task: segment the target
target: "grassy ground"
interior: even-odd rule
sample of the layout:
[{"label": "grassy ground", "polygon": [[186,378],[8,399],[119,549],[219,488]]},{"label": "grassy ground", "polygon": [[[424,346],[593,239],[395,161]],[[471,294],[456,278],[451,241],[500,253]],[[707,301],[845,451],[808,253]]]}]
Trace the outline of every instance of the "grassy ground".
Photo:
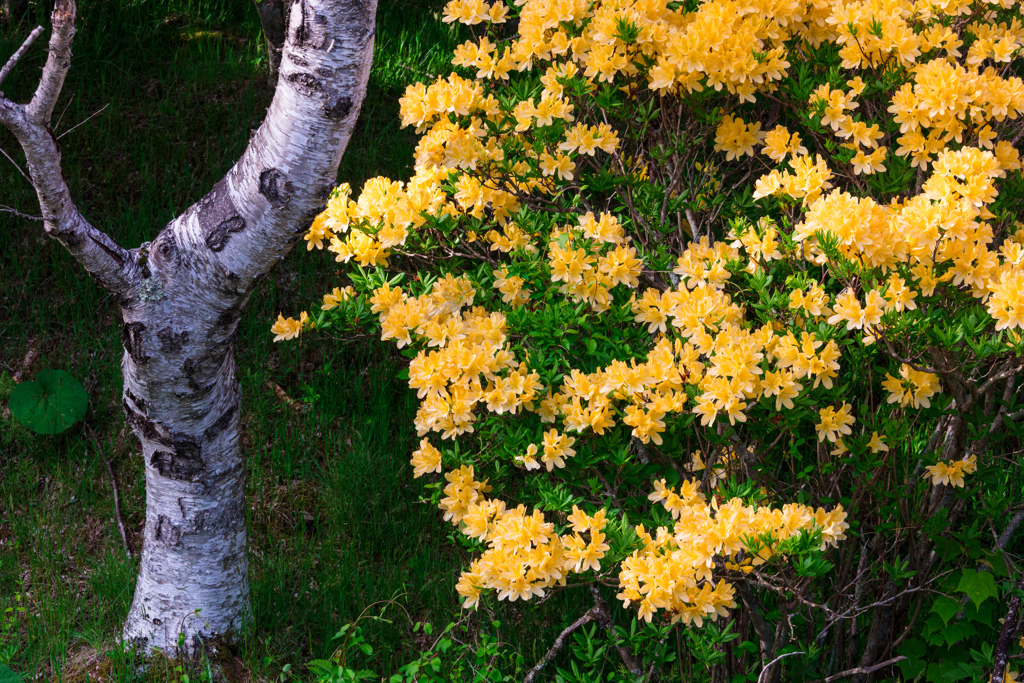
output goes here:
[{"label": "grassy ground", "polygon": [[[376,601],[395,599],[392,622],[364,622],[377,654],[364,665],[390,672],[423,645],[412,632],[412,621],[427,620],[442,625],[459,616],[453,581],[466,560],[444,539],[451,531],[436,511],[419,502],[421,488],[408,467],[414,398],[395,376],[397,361],[387,347],[373,342],[343,345],[312,341],[273,346],[268,326],[278,311],[300,311],[332,285],[328,262],[295,252],[256,291],[239,332],[245,449],[248,455],[252,594],[256,622],[232,655],[249,677],[277,679],[286,664],[305,675],[304,663],[331,654],[333,633]],[[57,244],[44,239],[39,223],[0,212],[0,373],[15,374],[36,353],[26,375],[47,367],[65,369],[81,379],[91,394],[87,423],[96,434],[99,450],[80,425],[57,437],[38,437],[0,416],[0,658],[28,680],[82,680],[83,665],[117,662],[115,640],[131,600],[137,561],[125,555],[114,518],[108,458],[117,478],[130,549],[137,554],[144,515],[143,463],[120,412],[118,309]],[[270,100],[256,15],[250,3],[236,0],[81,0],[74,62],[54,118],[70,188],[84,214],[127,247],[151,239],[167,221],[203,195],[237,159]],[[405,176],[415,143],[410,132],[399,129],[397,99],[406,84],[443,70],[455,39],[424,0],[381,3],[374,68],[358,131],[344,158],[340,179],[356,185],[369,176]],[[551,636],[544,614],[560,614],[567,606],[555,600],[524,622],[515,607],[497,614],[527,661],[536,661]],[[30,185],[6,159],[0,159],[0,203],[31,215],[39,212]],[[45,54],[37,46],[3,85],[8,96],[24,101],[34,85]],[[0,59],[12,53],[29,29],[0,26]],[[301,414],[278,399],[274,386],[312,407]],[[18,162],[20,154],[13,137],[0,130],[0,147]],[[135,676],[124,661],[112,669],[125,681]],[[0,385],[0,411],[11,383]],[[180,673],[166,669],[160,676],[180,681]]]}]

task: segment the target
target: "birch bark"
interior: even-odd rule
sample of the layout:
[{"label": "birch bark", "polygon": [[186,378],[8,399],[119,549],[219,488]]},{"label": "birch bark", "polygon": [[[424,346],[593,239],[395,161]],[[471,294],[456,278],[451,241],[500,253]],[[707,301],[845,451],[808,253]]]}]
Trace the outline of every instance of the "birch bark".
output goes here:
[{"label": "birch bark", "polygon": [[[47,63],[36,95],[27,106],[0,97],[0,122],[11,130],[22,145],[45,220],[45,231],[63,244],[100,284],[115,294],[123,313],[124,412],[145,456],[147,507],[139,578],[123,635],[136,645],[175,653],[181,641],[190,653],[202,639],[242,629],[251,616],[244,507],[245,479],[239,432],[240,389],[235,366],[235,334],[241,313],[260,277],[287,254],[321,208],[335,183],[339,162],[353,130],[366,87],[372,54],[376,0],[292,0],[287,7],[287,31],[276,92],[266,118],[239,161],[205,197],[161,230],[152,242],[127,251],[87,222],[74,205],[60,170],[60,151],[49,129],[50,117],[70,62],[75,13],[74,0],[57,0]],[[7,74],[20,53],[3,69]]]}]

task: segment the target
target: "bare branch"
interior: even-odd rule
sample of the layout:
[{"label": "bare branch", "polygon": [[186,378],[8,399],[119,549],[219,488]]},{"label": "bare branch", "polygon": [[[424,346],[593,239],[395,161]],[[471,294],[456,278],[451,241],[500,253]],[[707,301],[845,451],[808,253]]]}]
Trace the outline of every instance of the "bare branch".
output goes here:
[{"label": "bare branch", "polygon": [[599,608],[595,606],[561,632],[556,638],[552,646],[542,658],[527,674],[524,679],[524,683],[531,683],[545,666],[553,659],[564,646],[566,638],[581,627],[590,622],[596,620],[599,612]]},{"label": "bare branch", "polygon": [[134,259],[108,236],[88,223],[80,213],[72,200],[61,169],[61,154],[56,140],[48,128],[48,122],[70,60],[70,50],[74,29],[75,6],[73,0],[58,0],[53,16],[54,31],[50,43],[50,54],[34,98],[27,107],[0,98],[0,123],[9,129],[18,140],[25,154],[28,172],[21,172],[36,190],[46,233],[61,243],[102,285],[115,294],[124,302],[132,298],[141,281],[141,271]]},{"label": "bare branch", "polygon": [[[1015,594],[1009,601],[1007,612],[995,646],[993,671],[990,679],[992,683],[1004,683],[1008,660],[1008,652],[1018,628],[1018,622],[1021,617],[1021,599]],[[1024,574],[1014,587],[1017,591],[1024,588]]]},{"label": "bare branch", "polygon": [[0,205],[0,212],[9,213],[28,220],[38,221],[42,221],[45,219],[40,216],[35,216],[22,213],[12,208],[5,205]]},{"label": "bare branch", "polygon": [[807,654],[803,651],[796,652],[792,652],[783,654],[775,658],[764,667],[758,677],[757,683],[761,683],[765,675],[773,665],[782,659],[790,656]]},{"label": "bare branch", "polygon": [[762,615],[763,609],[755,596],[748,590],[742,581],[735,584],[744,607],[750,617],[752,625],[758,637],[762,652],[765,657],[770,656],[772,641],[771,627]]},{"label": "bare branch", "polygon": [[286,34],[286,5],[284,0],[254,0],[259,17],[268,52],[269,72],[269,84],[271,88],[276,86]]},{"label": "bare branch", "polygon": [[99,456],[105,461],[106,467],[111,481],[113,493],[115,517],[125,552],[127,557],[131,558],[132,555],[128,543],[119,503],[119,492],[116,479],[109,458],[107,458],[92,428],[86,422],[84,425],[91,438]]},{"label": "bare branch", "polygon": [[75,30],[76,7],[74,0],[57,0],[51,15],[52,34],[50,40],[48,57],[38,86],[32,100],[27,106],[26,112],[30,121],[42,126],[48,126],[57,100],[61,91],[71,60],[71,48]]},{"label": "bare branch", "polygon": [[887,667],[906,659],[905,655],[896,657],[868,667],[858,667],[841,672],[825,679],[825,683],[831,683],[847,676],[868,674]]},{"label": "bare branch", "polygon": [[996,547],[1001,550],[1005,549],[1013,535],[1024,519],[1024,509],[1016,513],[1011,519],[1004,530],[997,539],[996,543]]},{"label": "bare branch", "polygon": [[43,27],[37,26],[29,35],[19,48],[10,58],[4,66],[0,70],[0,85],[17,63],[27,51],[32,44],[43,31]]},{"label": "bare branch", "polygon": [[595,603],[596,617],[601,625],[606,631],[610,640],[618,652],[623,662],[632,675],[638,678],[643,676],[643,671],[630,650],[621,642],[615,631],[611,615],[606,604],[601,596],[597,586],[591,585],[591,592]]}]

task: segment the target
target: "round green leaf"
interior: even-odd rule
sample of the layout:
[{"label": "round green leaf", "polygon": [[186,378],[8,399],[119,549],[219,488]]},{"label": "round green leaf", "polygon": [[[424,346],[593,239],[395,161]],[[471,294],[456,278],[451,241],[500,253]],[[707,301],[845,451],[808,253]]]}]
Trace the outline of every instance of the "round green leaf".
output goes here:
[{"label": "round green leaf", "polygon": [[62,432],[84,417],[87,406],[88,397],[81,383],[70,374],[62,370],[44,369],[37,374],[36,380],[19,383],[11,393],[9,399],[9,407],[12,415],[25,427],[39,434],[52,435]]},{"label": "round green leaf", "polygon": [[5,665],[0,664],[0,683],[22,683],[21,677]]}]

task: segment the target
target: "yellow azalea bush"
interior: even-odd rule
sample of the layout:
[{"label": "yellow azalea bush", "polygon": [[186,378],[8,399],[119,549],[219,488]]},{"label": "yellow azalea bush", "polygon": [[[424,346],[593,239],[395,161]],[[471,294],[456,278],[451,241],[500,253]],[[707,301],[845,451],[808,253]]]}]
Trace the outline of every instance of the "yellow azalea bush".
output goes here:
[{"label": "yellow azalea bush", "polygon": [[[785,665],[793,679],[822,677],[889,658],[905,677],[940,677],[961,663],[941,639],[934,620],[915,621],[936,608],[935,590],[972,592],[980,558],[1007,552],[981,537],[979,520],[1002,520],[1021,467],[1006,475],[1006,454],[1015,438],[1024,318],[1024,191],[1018,147],[1024,134],[1024,24],[1013,0],[692,0],[451,0],[442,19],[469,32],[452,57],[453,73],[409,88],[401,101],[401,121],[420,135],[409,180],[371,179],[357,192],[340,185],[306,234],[308,249],[326,250],[347,267],[346,283],[325,296],[319,312],[277,320],[274,340],[293,339],[305,328],[374,329],[409,357],[408,382],[419,398],[413,470],[474,557],[454,587],[470,609],[491,601],[537,600],[573,586],[612,587],[622,609],[657,627],[727,621],[766,664],[800,638],[811,638]],[[757,667],[747,655],[707,660],[732,681]],[[976,509],[955,487],[987,501]],[[895,659],[888,634],[907,652]],[[949,555],[951,533],[964,553]]]}]

